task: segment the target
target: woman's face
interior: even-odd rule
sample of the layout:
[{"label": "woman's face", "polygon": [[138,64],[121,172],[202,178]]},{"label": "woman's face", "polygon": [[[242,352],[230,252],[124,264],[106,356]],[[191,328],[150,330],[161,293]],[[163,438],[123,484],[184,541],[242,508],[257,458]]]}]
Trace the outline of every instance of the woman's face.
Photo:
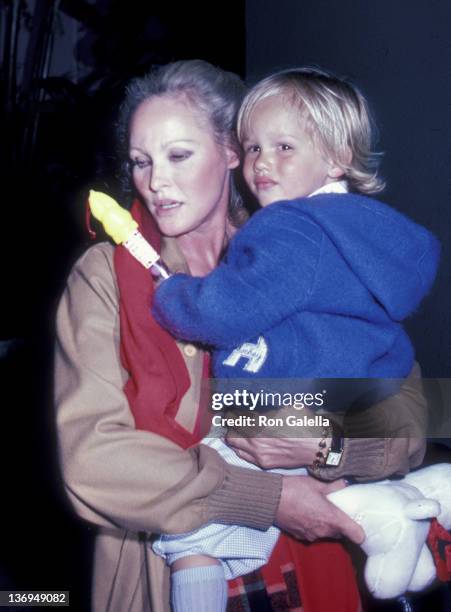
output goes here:
[{"label": "woman's face", "polygon": [[195,232],[207,232],[222,225],[227,213],[229,194],[229,170],[240,164],[237,155],[231,150],[216,143],[211,123],[183,97],[158,96],[143,102],[134,113],[130,127],[130,156],[133,180],[136,188],[157,223],[162,234],[175,237]]}]

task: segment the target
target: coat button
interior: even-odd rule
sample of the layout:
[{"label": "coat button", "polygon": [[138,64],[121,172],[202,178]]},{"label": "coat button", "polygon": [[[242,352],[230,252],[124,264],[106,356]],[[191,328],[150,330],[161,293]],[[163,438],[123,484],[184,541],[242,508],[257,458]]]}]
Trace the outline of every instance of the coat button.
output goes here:
[{"label": "coat button", "polygon": [[189,357],[193,357],[196,353],[197,351],[196,347],[191,344],[186,344],[183,348],[184,354]]}]

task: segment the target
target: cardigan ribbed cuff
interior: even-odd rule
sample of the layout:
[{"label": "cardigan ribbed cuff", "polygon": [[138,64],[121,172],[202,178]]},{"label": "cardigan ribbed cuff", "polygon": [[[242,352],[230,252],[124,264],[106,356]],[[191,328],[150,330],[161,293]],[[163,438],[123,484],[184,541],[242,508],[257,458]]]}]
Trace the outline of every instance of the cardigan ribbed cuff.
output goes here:
[{"label": "cardigan ribbed cuff", "polygon": [[311,471],[312,475],[322,480],[330,481],[347,476],[352,476],[356,481],[378,479],[383,471],[386,462],[387,448],[387,438],[347,438],[345,441],[343,456],[339,466],[335,467],[330,466],[322,467]]},{"label": "cardigan ribbed cuff", "polygon": [[222,486],[208,497],[207,513],[208,521],[226,524],[236,524],[263,530],[268,529],[274,522],[280,499],[282,487],[282,475],[254,470],[227,465]]}]

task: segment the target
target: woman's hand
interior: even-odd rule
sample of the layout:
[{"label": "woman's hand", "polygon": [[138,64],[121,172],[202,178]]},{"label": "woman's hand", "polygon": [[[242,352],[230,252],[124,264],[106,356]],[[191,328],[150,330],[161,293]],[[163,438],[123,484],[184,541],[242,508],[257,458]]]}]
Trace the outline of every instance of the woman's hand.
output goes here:
[{"label": "woman's hand", "polygon": [[[264,469],[281,468],[294,468],[311,465],[314,460],[319,448],[320,438],[266,438],[254,437],[248,438],[227,436],[225,440],[228,445],[234,450],[239,457]],[[331,442],[327,439],[326,443]]]},{"label": "woman's hand", "polygon": [[275,523],[282,530],[287,532],[296,538],[311,542],[320,538],[337,538],[342,536],[346,537],[357,544],[361,544],[365,538],[365,533],[361,527],[327,499],[326,495],[345,486],[344,481],[340,480],[327,484],[308,476],[289,476],[283,478],[282,492]]}]

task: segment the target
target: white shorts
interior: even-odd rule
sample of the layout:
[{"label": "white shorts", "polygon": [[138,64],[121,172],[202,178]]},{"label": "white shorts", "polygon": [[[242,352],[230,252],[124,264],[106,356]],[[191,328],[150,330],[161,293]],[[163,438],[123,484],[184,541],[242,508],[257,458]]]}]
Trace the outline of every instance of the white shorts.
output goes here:
[{"label": "white shorts", "polygon": [[[227,580],[249,573],[261,567],[267,563],[281,531],[274,526],[264,531],[242,526],[216,524],[214,523],[185,534],[173,535],[163,535],[152,544],[153,551],[164,558],[169,565],[180,558],[197,554],[212,557],[221,562]],[[200,442],[217,450],[227,463],[237,466],[257,470],[261,470],[256,466],[242,459],[219,438],[206,437]],[[306,475],[307,471],[303,468],[296,469],[279,469],[270,471],[289,475]]]}]

